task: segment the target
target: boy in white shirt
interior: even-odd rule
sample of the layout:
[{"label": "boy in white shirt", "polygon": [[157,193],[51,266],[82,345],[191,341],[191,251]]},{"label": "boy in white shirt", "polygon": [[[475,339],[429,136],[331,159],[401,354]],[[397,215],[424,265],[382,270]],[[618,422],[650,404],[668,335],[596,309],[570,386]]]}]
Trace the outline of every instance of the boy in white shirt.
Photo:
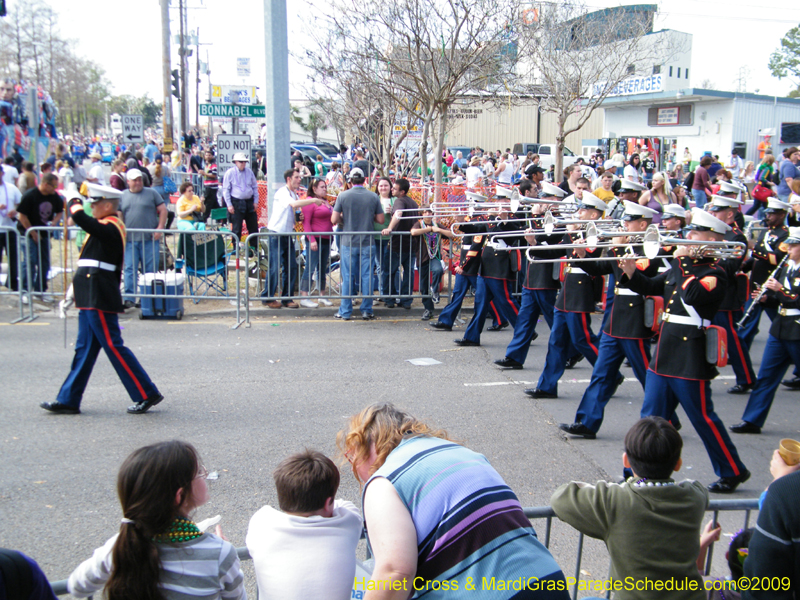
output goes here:
[{"label": "boy in white shirt", "polygon": [[332,600],[345,600],[351,597],[356,565],[356,548],[362,529],[362,521],[359,511],[352,502],[334,499],[340,483],[339,470],[331,460],[317,451],[306,450],[283,460],[273,474],[277,491],[280,511],[265,505],[251,518],[246,538],[246,544],[256,569],[259,598],[270,600],[274,598],[326,598]]}]

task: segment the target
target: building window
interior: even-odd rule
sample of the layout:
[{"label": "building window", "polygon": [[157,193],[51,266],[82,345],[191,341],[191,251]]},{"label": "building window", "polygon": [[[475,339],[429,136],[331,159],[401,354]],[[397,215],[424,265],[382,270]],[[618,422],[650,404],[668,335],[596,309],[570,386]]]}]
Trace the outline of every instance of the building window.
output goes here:
[{"label": "building window", "polygon": [[661,65],[654,65],[653,68],[652,73],[653,75],[660,74],[661,72]]},{"label": "building window", "polygon": [[673,75],[673,68],[671,65],[669,68],[669,77],[672,77]]},{"label": "building window", "polygon": [[627,67],[627,74],[630,75],[634,75],[635,73],[635,65],[632,64]]},{"label": "building window", "polygon": [[689,70],[687,67],[685,70],[685,79],[689,80],[688,79],[689,75]]},{"label": "building window", "polygon": [[677,69],[677,78],[680,78],[681,76],[681,69],[679,66]]}]

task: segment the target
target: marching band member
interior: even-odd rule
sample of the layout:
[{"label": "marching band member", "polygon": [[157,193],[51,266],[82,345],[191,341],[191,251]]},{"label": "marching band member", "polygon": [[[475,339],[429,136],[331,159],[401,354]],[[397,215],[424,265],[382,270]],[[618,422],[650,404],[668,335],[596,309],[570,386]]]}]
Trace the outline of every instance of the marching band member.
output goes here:
[{"label": "marching band member", "polygon": [[772,323],[755,386],[751,393],[742,418],[742,422],[729,428],[735,433],[760,433],[765,422],[779,384],[789,365],[800,366],[800,228],[793,227],[784,242],[788,247],[788,259],[777,273],[766,281],[767,297],[780,303],[780,308]]},{"label": "marching band member", "polygon": [[[568,347],[570,343],[594,366],[597,360],[598,344],[598,336],[591,330],[591,314],[595,309],[593,278],[583,269],[581,262],[571,262],[567,264],[562,287],[556,299],[553,322],[551,329],[545,365],[536,387],[529,392],[535,397],[557,397],[557,386],[559,378],[563,375],[569,358]],[[607,208],[607,204],[589,192],[583,191],[576,218],[585,221],[594,221],[600,219]],[[580,234],[566,233],[563,238],[562,244],[575,244]],[[597,249],[585,253],[587,258],[599,257],[603,250]],[[573,258],[577,258],[576,249],[564,253]]]},{"label": "marching band member", "polygon": [[[718,373],[715,365],[707,362],[707,330],[726,293],[727,272],[715,257],[695,256],[696,246],[680,245],[675,252],[672,268],[652,279],[640,271],[633,260],[622,261],[622,274],[617,284],[643,294],[668,297],[655,353],[647,374],[641,417],[654,415],[669,418],[680,403],[705,446],[718,480],[708,486],[710,492],[731,493],[750,476],[713,407],[710,382]],[[694,208],[688,239],[696,242],[722,241],[730,226],[701,209]]]},{"label": "marching band member", "polygon": [[[539,263],[527,260],[526,277],[522,293],[522,301],[517,322],[514,327],[514,336],[506,351],[506,359],[497,363],[504,368],[522,368],[528,352],[531,341],[539,336],[535,330],[540,314],[544,317],[549,326],[552,327],[553,308],[560,283],[558,277],[554,277],[554,265],[550,263]],[[552,198],[554,205],[566,195],[564,191],[548,182],[542,182],[542,199]],[[538,243],[550,245],[559,243],[562,234],[556,234],[539,238]],[[538,203],[532,205],[532,214],[541,215],[549,205]],[[558,258],[564,252],[556,249],[547,251],[541,258]],[[529,243],[536,243],[536,238],[530,235],[525,236]],[[525,194],[530,194],[534,191],[526,189]],[[511,361],[501,365],[507,358]]]},{"label": "marching band member", "polygon": [[[604,408],[624,378],[618,373],[624,358],[628,359],[639,382],[644,387],[646,375],[650,360],[650,341],[653,335],[653,330],[645,325],[644,310],[645,299],[639,293],[616,284],[614,290],[616,297],[600,340],[597,360],[594,366],[590,383],[584,393],[573,424],[560,424],[559,428],[570,434],[594,440],[603,420]],[[633,202],[625,201],[625,211],[622,217],[627,233],[614,238],[614,244],[621,244],[628,240],[628,235],[643,234],[657,211]],[[616,261],[585,262],[581,267],[591,275],[614,274],[615,281],[619,281],[622,271]],[[634,267],[648,278],[657,274],[659,262],[643,257],[640,246],[633,249],[635,258]],[[609,253],[622,258],[629,252],[614,247]],[[535,397],[544,397],[540,391],[534,390],[529,394]]]},{"label": "marching band member", "polygon": [[[733,368],[736,378],[736,385],[726,391],[731,394],[741,394],[748,393],[754,385],[756,379],[748,349],[743,343],[735,325],[744,313],[742,309],[747,297],[747,276],[740,272],[745,256],[739,258],[730,258],[719,262],[725,270],[727,277],[726,291],[723,302],[711,323],[725,329],[727,333],[729,356],[729,363]],[[736,223],[736,216],[741,213],[740,208],[742,203],[734,198],[714,195],[711,202],[704,207],[714,216],[724,222],[731,228],[725,235],[724,240],[747,243],[747,238]]]},{"label": "marching band member", "polygon": [[[477,280],[474,315],[467,328],[463,338],[454,340],[457,346],[480,346],[480,336],[492,301],[503,319],[516,328],[519,306],[512,294],[512,286],[522,262],[520,251],[515,249],[522,237],[504,237],[500,243],[503,247],[499,248],[487,244],[482,247],[480,273]],[[503,206],[496,220],[488,224],[487,239],[493,234],[512,231],[519,231],[525,227],[522,223],[507,223],[510,213],[507,206]]]},{"label": "marching band member", "polygon": [[[786,253],[780,250],[781,243],[788,237],[788,230],[785,224],[786,214],[791,209],[790,205],[775,198],[770,198],[765,213],[764,221],[768,229],[763,231],[752,249],[751,258],[746,261],[743,267],[744,271],[750,270],[750,290],[751,294],[755,293],[766,281],[771,273],[777,266]],[[764,310],[772,321],[776,315],[776,309],[757,305],[753,309],[749,318],[739,330],[739,337],[749,352],[753,341],[759,330],[759,321]],[[745,313],[753,302],[751,297],[745,305]]]}]

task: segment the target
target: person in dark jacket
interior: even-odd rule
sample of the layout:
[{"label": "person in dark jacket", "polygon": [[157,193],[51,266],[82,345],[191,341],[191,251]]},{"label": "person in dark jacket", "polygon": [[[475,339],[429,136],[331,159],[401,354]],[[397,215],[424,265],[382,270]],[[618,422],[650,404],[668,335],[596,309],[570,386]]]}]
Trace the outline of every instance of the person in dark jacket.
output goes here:
[{"label": "person in dark jacket", "polygon": [[83,211],[83,197],[73,188],[67,192],[69,214],[75,223],[89,235],[82,249],[73,281],[75,304],[79,308],[78,333],[71,370],[54,402],[41,402],[40,407],[56,414],[79,414],[82,397],[101,347],[105,351],[134,404],[127,409],[130,414],[142,414],[164,399],[131,351],[125,346],[120,334],[118,315],[124,311],[120,289],[126,234],[125,227],[117,215],[118,203],[122,193],[110,187],[87,183],[92,204],[92,218]]}]

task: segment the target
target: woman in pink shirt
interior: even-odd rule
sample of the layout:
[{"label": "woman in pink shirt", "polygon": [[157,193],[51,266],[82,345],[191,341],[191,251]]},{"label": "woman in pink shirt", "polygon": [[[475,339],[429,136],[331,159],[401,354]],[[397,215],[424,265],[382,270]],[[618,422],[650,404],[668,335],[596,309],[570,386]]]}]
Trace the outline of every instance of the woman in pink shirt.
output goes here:
[{"label": "woman in pink shirt", "polygon": [[[308,296],[311,288],[311,282],[315,273],[320,296],[326,292],[326,276],[329,268],[331,235],[311,235],[316,232],[332,234],[332,225],[331,221],[332,207],[327,201],[327,182],[323,179],[313,179],[307,193],[307,198],[319,198],[326,200],[320,205],[312,204],[302,207],[304,228],[308,245],[308,257],[305,269],[300,281],[300,296]],[[319,298],[319,303],[307,298],[303,298],[299,304],[304,307],[331,306],[331,302],[324,298]]]}]

